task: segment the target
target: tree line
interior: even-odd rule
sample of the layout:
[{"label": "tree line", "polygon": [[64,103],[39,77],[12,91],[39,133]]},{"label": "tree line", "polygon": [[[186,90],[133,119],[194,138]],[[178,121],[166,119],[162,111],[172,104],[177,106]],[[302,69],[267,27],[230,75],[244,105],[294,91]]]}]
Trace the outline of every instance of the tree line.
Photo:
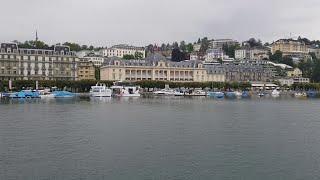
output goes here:
[{"label": "tree line", "polygon": [[[36,49],[43,49],[52,50],[54,49],[54,45],[52,45],[48,45],[48,44],[42,41],[40,41],[28,40],[24,42],[20,42],[20,41],[15,40],[12,42],[17,44],[19,48]],[[71,51],[73,51],[77,52],[83,50],[92,50],[97,51],[102,49],[105,47],[95,47],[92,45],[81,45],[76,43],[70,42],[63,42],[65,43],[60,43],[54,44],[57,45],[62,45],[69,46]]]}]

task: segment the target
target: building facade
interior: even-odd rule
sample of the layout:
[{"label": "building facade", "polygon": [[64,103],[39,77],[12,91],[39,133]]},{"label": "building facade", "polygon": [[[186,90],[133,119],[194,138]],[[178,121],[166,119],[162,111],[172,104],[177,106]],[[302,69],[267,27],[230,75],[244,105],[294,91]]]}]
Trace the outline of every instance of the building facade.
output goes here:
[{"label": "building facade", "polygon": [[293,84],[297,84],[310,83],[310,79],[309,78],[297,77],[295,78],[284,78],[278,79],[279,83],[283,86],[285,85],[288,86],[292,86]]},{"label": "building facade", "polygon": [[272,44],[272,46],[271,51],[273,55],[276,51],[281,51],[283,54],[283,56],[287,56],[300,58],[304,58],[308,55],[308,51],[307,47],[305,43],[297,40],[289,39],[280,39]]},{"label": "building facade", "polygon": [[241,60],[245,59],[256,60],[262,60],[269,59],[269,50],[264,48],[243,48],[235,50],[235,59]]},{"label": "building facade", "polygon": [[93,63],[94,62],[90,62],[85,59],[80,59],[80,61],[78,63],[78,80],[93,80],[97,79],[95,77],[95,67]]},{"label": "building facade", "polygon": [[287,73],[287,77],[293,78],[294,77],[302,77],[303,73],[302,72],[299,68],[293,68],[295,69],[288,70]]},{"label": "building facade", "polygon": [[212,49],[222,49],[224,45],[230,46],[235,45],[239,44],[238,43],[236,40],[230,39],[215,39],[217,40],[213,40],[209,41],[209,48]]},{"label": "building facade", "polygon": [[1,43],[0,50],[0,79],[3,80],[77,80],[78,77],[77,72],[77,64],[79,60],[75,53],[70,51],[70,48],[67,46],[54,46],[52,50],[36,49],[31,49],[19,48],[17,44],[13,43]]},{"label": "building facade", "polygon": [[241,61],[243,62],[236,63],[224,64],[224,66],[226,74],[226,81],[235,82],[271,82],[275,77],[275,75],[273,69],[266,62],[262,61]]},{"label": "building facade", "polygon": [[146,53],[144,48],[142,47],[137,47],[124,44],[120,44],[122,45],[117,45],[110,47],[112,48],[108,48],[104,50],[103,51],[103,56],[108,57],[116,57],[123,58],[124,55],[135,55],[136,52],[138,52],[142,54],[142,58],[144,58],[146,57]]},{"label": "building facade", "polygon": [[89,62],[92,62],[93,63],[95,67],[100,67],[104,61],[104,57],[101,56],[93,53],[90,53],[88,54],[81,59],[85,60]]},{"label": "building facade", "polygon": [[209,81],[220,82],[225,82],[225,74],[223,68],[216,68],[209,70],[204,67],[201,61],[190,61],[174,62],[162,59],[152,60],[131,60],[111,59],[107,59],[100,70],[101,80],[122,81],[129,81],[152,80],[166,81],[181,82],[205,82]]}]

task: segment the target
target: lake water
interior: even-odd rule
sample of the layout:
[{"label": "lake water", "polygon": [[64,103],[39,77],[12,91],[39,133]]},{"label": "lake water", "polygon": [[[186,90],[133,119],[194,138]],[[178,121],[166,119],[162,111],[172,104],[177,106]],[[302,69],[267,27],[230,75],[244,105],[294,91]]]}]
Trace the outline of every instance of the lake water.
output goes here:
[{"label": "lake water", "polygon": [[320,100],[305,100],[285,99],[279,100],[265,99],[229,101],[225,100],[220,101],[204,98],[139,98],[137,99],[99,99],[67,100],[25,100],[4,101],[0,106],[0,180],[12,180],[55,179],[64,180],[92,179],[147,180],[170,179],[174,180],[203,179],[282,180],[296,180],[301,179],[316,180],[320,179],[320,119],[319,114]]}]

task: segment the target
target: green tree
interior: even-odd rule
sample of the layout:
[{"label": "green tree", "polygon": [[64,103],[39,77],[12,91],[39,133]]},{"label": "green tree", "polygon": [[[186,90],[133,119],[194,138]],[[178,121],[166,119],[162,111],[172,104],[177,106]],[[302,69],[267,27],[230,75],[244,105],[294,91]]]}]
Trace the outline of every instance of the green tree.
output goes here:
[{"label": "green tree", "polygon": [[316,59],[312,75],[312,81],[316,82],[320,82],[320,60]]},{"label": "green tree", "polygon": [[142,59],[143,57],[143,53],[139,52],[135,52],[134,58],[137,59]]},{"label": "green tree", "polygon": [[99,67],[95,67],[95,78],[96,80],[100,80],[100,68]]},{"label": "green tree", "polygon": [[134,59],[135,59],[135,56],[133,55],[125,54],[127,55],[123,55],[123,59],[127,60]]},{"label": "green tree", "polygon": [[288,56],[286,56],[282,58],[282,63],[283,63],[292,67],[295,67],[295,65],[292,58]]},{"label": "green tree", "polygon": [[77,51],[75,52],[80,51],[82,50],[80,45],[76,43],[64,42],[66,43],[62,43],[64,44],[62,45],[69,46],[71,51]]},{"label": "green tree", "polygon": [[186,47],[186,51],[189,53],[190,53],[194,51],[193,44],[192,43],[188,43]]},{"label": "green tree", "polygon": [[203,54],[208,50],[209,46],[209,41],[207,37],[204,37],[201,41],[200,53],[201,52]]},{"label": "green tree", "polygon": [[299,62],[298,67],[303,73],[303,76],[308,78],[312,78],[312,74],[314,66],[314,63],[312,59],[306,59],[308,60]]},{"label": "green tree", "polygon": [[180,44],[180,46],[179,47],[181,51],[186,52],[186,45],[185,41],[181,41]]},{"label": "green tree", "polygon": [[235,56],[235,50],[241,47],[238,46],[240,45],[228,45],[230,46],[227,45],[223,45],[223,50],[225,53],[227,55],[232,58],[236,57]]},{"label": "green tree", "polygon": [[283,56],[283,53],[281,51],[277,50],[274,54],[270,54],[270,60],[273,62],[279,63],[282,62],[283,58],[282,54]]}]

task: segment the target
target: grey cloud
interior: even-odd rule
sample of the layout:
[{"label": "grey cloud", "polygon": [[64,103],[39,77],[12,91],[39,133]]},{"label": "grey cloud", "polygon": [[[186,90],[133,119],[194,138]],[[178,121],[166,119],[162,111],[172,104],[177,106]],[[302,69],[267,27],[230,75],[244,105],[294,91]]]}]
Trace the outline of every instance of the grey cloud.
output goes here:
[{"label": "grey cloud", "polygon": [[34,38],[35,29],[38,29],[40,39],[53,43],[68,41],[104,46],[119,43],[128,43],[138,45],[145,45],[151,43],[157,43],[179,41],[183,40],[194,41],[199,37],[206,36],[210,38],[234,38],[240,40],[256,37],[266,41],[272,41],[284,37],[288,37],[291,32],[294,36],[301,35],[314,39],[320,39],[318,22],[320,18],[320,1],[316,0],[227,0],[129,0],[27,0],[12,0],[2,2],[2,9],[0,13],[1,28],[0,41],[8,41],[16,39],[22,41]]}]

